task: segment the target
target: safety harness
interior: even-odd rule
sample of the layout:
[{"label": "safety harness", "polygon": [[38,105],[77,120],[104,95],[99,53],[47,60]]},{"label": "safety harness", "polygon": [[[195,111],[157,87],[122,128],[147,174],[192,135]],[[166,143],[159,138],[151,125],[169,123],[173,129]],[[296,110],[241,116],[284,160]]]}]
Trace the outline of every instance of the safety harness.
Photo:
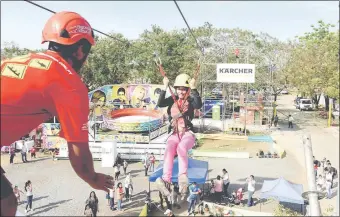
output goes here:
[{"label": "safety harness", "polygon": [[[183,101],[181,105],[179,105],[178,100],[177,100],[175,95],[169,85],[169,90],[172,98],[174,102],[174,104],[177,108],[179,112],[178,114],[173,117],[172,118],[172,123],[175,122],[175,124],[174,131],[176,132],[179,139],[180,140],[181,140],[181,136],[179,134],[179,125],[178,121],[181,116],[184,120],[184,122],[185,126],[183,131],[182,132],[182,137],[183,135],[187,129],[187,123],[185,118],[183,114],[186,111],[183,111],[185,105],[190,93],[190,88],[188,88],[188,90],[185,95]],[[155,62],[158,67],[161,74],[164,78],[166,75],[166,74],[162,66],[162,63],[160,57],[156,58],[155,57]],[[196,71],[194,75],[194,79],[196,80],[200,69],[200,62],[198,61],[197,67]]]}]

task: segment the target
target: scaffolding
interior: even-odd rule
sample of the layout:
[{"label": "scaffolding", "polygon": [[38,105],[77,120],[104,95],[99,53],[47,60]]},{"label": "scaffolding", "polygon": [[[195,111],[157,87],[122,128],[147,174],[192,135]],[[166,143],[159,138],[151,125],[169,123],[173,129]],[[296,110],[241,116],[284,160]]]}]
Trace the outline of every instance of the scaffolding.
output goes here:
[{"label": "scaffolding", "polygon": [[[199,130],[203,133],[211,129],[206,123],[207,114],[211,112],[212,108],[206,110],[205,101],[210,98],[212,90],[217,88],[222,90],[221,98],[216,98],[216,100],[222,101],[222,112],[221,116],[222,126],[220,130],[226,131],[226,120],[231,116],[233,125],[237,124],[244,126],[244,133],[247,134],[247,104],[249,101],[253,101],[252,96],[248,96],[248,92],[249,88],[254,89],[253,84],[220,83],[216,81],[216,65],[220,63],[251,63],[250,58],[251,54],[259,51],[255,49],[255,46],[251,45],[246,46],[228,41],[227,35],[223,44],[219,43],[217,46],[210,39],[210,44],[213,44],[213,48],[209,48],[205,50],[201,65],[201,71],[199,81],[200,81],[202,101],[204,102],[199,120]],[[273,109],[272,107],[274,99],[271,86],[272,84],[272,77],[273,72],[271,63],[269,63],[268,73],[271,75],[264,79],[267,81],[265,90],[261,92],[263,99],[263,115],[269,122],[273,115]],[[243,124],[235,118],[235,106],[234,108],[235,98],[239,99],[241,93],[245,93],[245,120]],[[235,49],[239,49],[240,53],[237,58],[234,53]],[[263,124],[261,119],[259,124]],[[231,109],[231,115],[228,113]]]}]

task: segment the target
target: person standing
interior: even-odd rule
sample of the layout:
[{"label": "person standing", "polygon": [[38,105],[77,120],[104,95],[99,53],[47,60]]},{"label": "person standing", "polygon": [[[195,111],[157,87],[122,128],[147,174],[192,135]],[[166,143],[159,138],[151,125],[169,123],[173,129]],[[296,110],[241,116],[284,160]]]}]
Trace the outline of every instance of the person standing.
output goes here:
[{"label": "person standing", "polygon": [[122,209],[122,203],[124,195],[124,190],[121,182],[119,182],[117,186],[116,195],[117,193],[117,210],[121,211]]},{"label": "person standing", "polygon": [[327,199],[331,199],[331,195],[332,183],[332,174],[330,170],[327,170],[325,180],[326,178],[326,182],[325,185],[327,194],[326,197]]},{"label": "person standing", "polygon": [[11,146],[10,146],[9,150],[10,156],[10,164],[13,164],[14,162],[15,152],[15,148]]},{"label": "person standing", "polygon": [[224,196],[226,196],[227,198],[228,194],[228,188],[230,183],[228,171],[227,173],[226,169],[224,169],[222,170],[223,176],[223,186]]},{"label": "person standing", "polygon": [[99,211],[98,207],[98,203],[99,203],[98,199],[94,191],[93,190],[90,194],[89,198],[86,201],[86,205],[87,203],[90,207],[92,211],[93,215],[93,217],[96,217],[97,216],[97,212]]},{"label": "person standing", "polygon": [[109,189],[109,196],[110,204],[110,208],[113,212],[114,208],[114,197],[115,189],[115,185],[113,185],[112,188]]},{"label": "person standing", "polygon": [[18,190],[18,186],[16,184],[13,190],[14,193],[17,199],[17,202],[20,202],[20,193],[24,194],[24,192],[22,192],[19,188]]},{"label": "person standing", "polygon": [[130,203],[131,202],[132,202],[133,189],[133,185],[131,184],[130,184],[128,189],[129,195],[129,199],[128,197]]},{"label": "person standing", "polygon": [[128,164],[126,160],[125,161],[124,159],[123,164],[124,175],[126,175],[126,171],[127,171]]},{"label": "person standing", "polygon": [[255,183],[254,177],[255,176],[251,175],[246,179],[246,181],[248,185],[248,207],[250,207],[254,205],[253,202],[253,198],[252,198],[255,191],[255,187],[256,181]]},{"label": "person standing", "polygon": [[30,150],[31,158],[32,161],[33,157],[36,158],[36,150],[33,146]]},{"label": "person standing", "polygon": [[200,188],[198,187],[196,182],[193,182],[191,186],[189,188],[190,196],[189,194],[188,200],[189,204],[188,209],[188,215],[190,215],[194,210],[196,202],[198,198],[198,194],[200,193]]},{"label": "person standing", "polygon": [[276,114],[274,118],[274,126],[277,127],[278,121],[278,115]]},{"label": "person standing", "polygon": [[147,151],[144,157],[143,162],[143,163],[145,170],[145,176],[147,176],[148,169],[150,164],[149,157],[149,155]]},{"label": "person standing", "polygon": [[32,205],[33,199],[33,193],[32,184],[30,180],[28,180],[25,184],[25,188],[24,188],[26,192],[27,199],[27,203],[26,207],[25,212],[26,213],[30,211],[33,211]]},{"label": "person standing", "polygon": [[290,114],[288,117],[288,128],[293,128],[293,123],[294,119]]},{"label": "person standing", "polygon": [[154,172],[155,158],[154,153],[151,153],[151,155],[149,159],[150,163],[150,170],[148,171],[153,172]]},{"label": "person standing", "polygon": [[215,199],[216,203],[221,203],[222,198],[223,184],[223,180],[222,180],[220,175],[217,176],[217,181],[216,179],[214,184],[215,186],[215,197],[216,195]]},{"label": "person standing", "polygon": [[114,166],[115,180],[118,181],[120,173],[120,168],[119,164],[117,164],[115,165]]},{"label": "person standing", "polygon": [[132,185],[132,179],[130,173],[126,176],[124,183],[125,190],[125,194],[126,202],[129,198],[129,186]]},{"label": "person standing", "polygon": [[25,141],[23,141],[22,149],[21,150],[22,162],[25,163],[27,162],[27,148],[25,144],[24,145]]}]

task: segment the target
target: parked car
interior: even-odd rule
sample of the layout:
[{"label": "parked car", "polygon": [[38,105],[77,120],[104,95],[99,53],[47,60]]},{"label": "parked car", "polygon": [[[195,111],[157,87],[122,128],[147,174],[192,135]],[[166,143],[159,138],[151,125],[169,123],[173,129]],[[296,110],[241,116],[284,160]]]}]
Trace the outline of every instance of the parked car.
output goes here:
[{"label": "parked car", "polygon": [[288,94],[289,93],[287,89],[284,89],[279,93],[284,94]]},{"label": "parked car", "polygon": [[313,106],[312,99],[300,99],[299,102],[299,109],[300,111],[305,110],[313,110]]}]

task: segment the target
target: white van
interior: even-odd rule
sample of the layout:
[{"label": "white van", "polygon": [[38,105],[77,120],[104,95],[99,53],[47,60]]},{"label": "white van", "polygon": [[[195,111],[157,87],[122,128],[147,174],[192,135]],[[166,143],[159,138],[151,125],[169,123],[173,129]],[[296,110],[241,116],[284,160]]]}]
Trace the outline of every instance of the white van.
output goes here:
[{"label": "white van", "polygon": [[312,99],[303,99],[303,98],[299,100],[299,107],[300,111],[305,110],[313,110],[313,106]]}]

